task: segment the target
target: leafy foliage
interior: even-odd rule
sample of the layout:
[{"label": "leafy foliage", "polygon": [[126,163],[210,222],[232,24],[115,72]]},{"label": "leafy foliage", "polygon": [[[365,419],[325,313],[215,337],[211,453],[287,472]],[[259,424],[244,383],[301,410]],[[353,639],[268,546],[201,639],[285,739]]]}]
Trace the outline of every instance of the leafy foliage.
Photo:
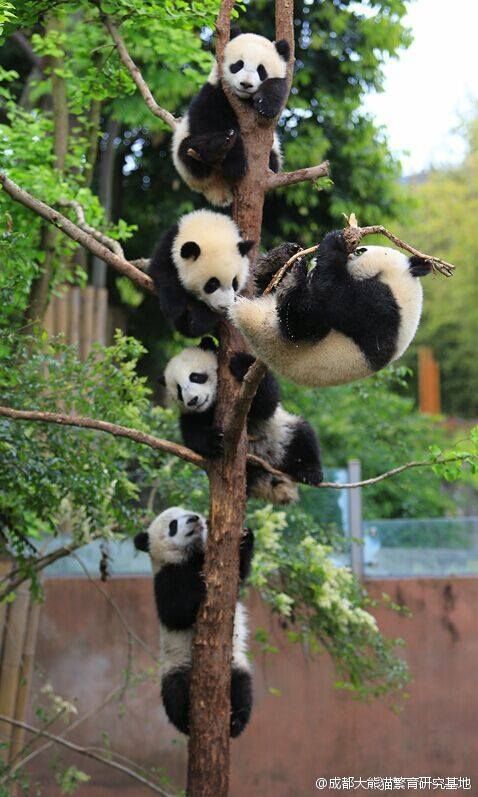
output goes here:
[{"label": "leafy foliage", "polygon": [[478,337],[478,291],[476,279],[476,264],[478,256],[478,243],[476,233],[476,217],[478,210],[476,187],[478,179],[478,120],[472,120],[465,130],[469,150],[462,164],[452,168],[435,169],[411,182],[410,192],[414,200],[414,211],[401,233],[424,251],[440,252],[441,256],[457,266],[454,276],[450,280],[434,277],[425,283],[426,300],[423,319],[417,338],[417,345],[426,344],[432,346],[441,368],[443,405],[446,412],[472,418],[478,416],[478,365],[476,357],[476,341]]}]

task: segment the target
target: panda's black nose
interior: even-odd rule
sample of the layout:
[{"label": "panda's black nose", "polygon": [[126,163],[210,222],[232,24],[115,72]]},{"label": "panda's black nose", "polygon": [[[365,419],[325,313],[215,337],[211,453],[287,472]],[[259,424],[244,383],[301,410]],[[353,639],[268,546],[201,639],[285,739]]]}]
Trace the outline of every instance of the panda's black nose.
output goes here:
[{"label": "panda's black nose", "polygon": [[193,398],[189,400],[187,406],[188,406],[192,407],[197,405],[198,401],[198,396],[194,396]]},{"label": "panda's black nose", "polygon": [[239,84],[245,89],[247,89],[252,88],[252,84],[248,82],[244,81],[243,81]]}]

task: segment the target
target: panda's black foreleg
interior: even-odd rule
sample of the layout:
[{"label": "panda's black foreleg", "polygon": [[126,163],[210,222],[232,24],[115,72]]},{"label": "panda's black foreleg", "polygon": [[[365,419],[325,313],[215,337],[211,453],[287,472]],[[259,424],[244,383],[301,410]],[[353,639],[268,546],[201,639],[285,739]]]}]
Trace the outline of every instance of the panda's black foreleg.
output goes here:
[{"label": "panda's black foreleg", "polygon": [[180,415],[180,426],[183,439],[185,445],[197,453],[209,458],[213,458],[220,455],[223,449],[223,443],[224,435],[221,429],[212,423],[212,414],[210,411],[206,417],[206,413],[193,413]]},{"label": "panda's black foreleg", "polygon": [[237,180],[245,176],[248,167],[246,155],[242,139],[239,133],[236,138],[233,146],[227,154],[222,162],[222,173],[224,177],[233,180]]},{"label": "panda's black foreleg", "polygon": [[[250,408],[248,418],[252,420],[266,420],[274,414],[280,399],[280,389],[277,380],[268,369],[258,387]],[[241,384],[247,372],[254,363],[256,358],[246,352],[237,352],[231,357],[230,364],[230,371]]]},{"label": "panda's black foreleg", "polygon": [[231,712],[230,735],[234,738],[240,735],[248,723],[251,714],[253,698],[252,693],[252,681],[251,674],[247,671],[233,666],[231,674]]},{"label": "panda's black foreleg", "polygon": [[179,669],[173,670],[163,676],[161,687],[161,692],[163,704],[168,718],[179,731],[184,734],[189,734],[189,710],[190,670],[189,666]]},{"label": "panda's black foreleg", "polygon": [[246,528],[241,539],[239,552],[240,560],[239,574],[241,582],[245,581],[248,577],[250,573],[254,547],[254,535],[251,529]]},{"label": "panda's black foreleg", "polygon": [[295,243],[286,242],[273,249],[269,252],[259,257],[254,268],[254,277],[258,295],[262,294],[276,272],[295,254],[301,249],[300,245]]},{"label": "panda's black foreleg", "polygon": [[320,450],[316,434],[308,422],[302,418],[297,424],[291,439],[279,468],[299,482],[306,484],[315,485],[320,484],[323,480],[323,472],[321,462]]}]

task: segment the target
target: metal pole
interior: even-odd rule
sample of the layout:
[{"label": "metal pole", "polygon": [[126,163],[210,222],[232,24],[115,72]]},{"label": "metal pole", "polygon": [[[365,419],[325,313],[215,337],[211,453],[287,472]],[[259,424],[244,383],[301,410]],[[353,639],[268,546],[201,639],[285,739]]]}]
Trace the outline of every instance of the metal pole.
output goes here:
[{"label": "metal pole", "polygon": [[[353,488],[348,490],[349,529],[349,533],[351,540],[351,565],[352,571],[359,580],[363,580],[364,576],[364,555],[361,488]],[[348,465],[348,482],[354,482],[361,481],[361,464],[360,460],[349,460]]]}]

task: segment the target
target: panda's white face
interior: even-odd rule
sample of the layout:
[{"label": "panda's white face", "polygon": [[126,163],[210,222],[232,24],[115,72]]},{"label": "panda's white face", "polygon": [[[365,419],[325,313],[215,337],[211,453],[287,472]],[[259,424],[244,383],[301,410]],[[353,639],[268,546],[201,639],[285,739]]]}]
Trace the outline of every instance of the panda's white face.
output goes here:
[{"label": "panda's white face", "polygon": [[374,246],[360,246],[349,256],[347,266],[348,270],[352,276],[358,279],[365,279],[381,275],[387,280],[387,276],[396,275],[399,273],[410,273],[410,258],[398,250],[390,247]]},{"label": "panda's white face", "polygon": [[234,38],[227,44],[224,52],[223,75],[223,80],[229,85],[236,95],[242,99],[246,99],[254,95],[265,80],[269,78],[284,78],[286,74],[286,61],[279,53],[274,43],[262,36],[254,34],[240,34]]},{"label": "panda's white face", "polygon": [[238,227],[232,219],[222,214],[207,210],[199,210],[183,216],[180,221],[178,233],[173,243],[172,253],[180,281],[187,290],[195,295],[217,313],[224,315],[235,300],[236,294],[243,290],[247,282],[249,267],[248,253],[254,242],[242,240]]},{"label": "panda's white face", "polygon": [[217,355],[212,351],[205,351],[198,347],[188,347],[170,360],[165,369],[164,377],[167,391],[171,400],[180,404],[182,410],[187,413],[204,412],[210,408],[216,400],[217,384]]},{"label": "panda's white face", "polygon": [[170,507],[155,518],[147,530],[135,536],[135,547],[150,554],[154,569],[164,564],[180,562],[188,552],[191,546],[200,547],[204,545],[207,534],[207,525],[205,519],[202,515],[187,510],[180,507]]}]

